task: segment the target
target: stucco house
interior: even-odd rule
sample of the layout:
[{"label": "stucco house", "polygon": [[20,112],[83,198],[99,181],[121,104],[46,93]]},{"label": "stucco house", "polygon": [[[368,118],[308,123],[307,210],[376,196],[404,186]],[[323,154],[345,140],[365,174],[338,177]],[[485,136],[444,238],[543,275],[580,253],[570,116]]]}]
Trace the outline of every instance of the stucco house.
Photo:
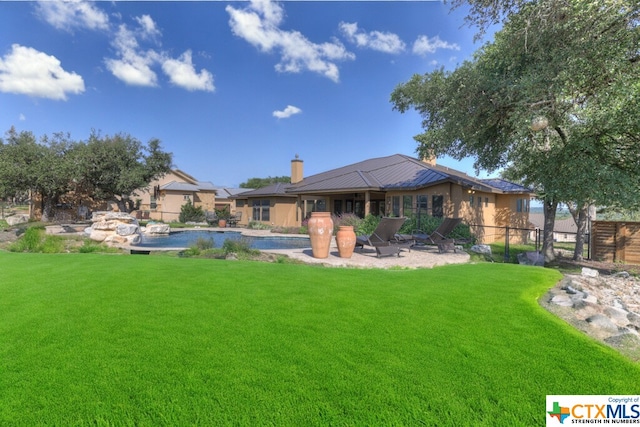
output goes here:
[{"label": "stucco house", "polygon": [[[350,212],[362,217],[370,213],[389,216],[428,215],[436,217],[459,217],[469,224],[480,241],[488,243],[505,238],[503,227],[524,228],[528,225],[529,203],[531,196],[531,189],[500,179],[478,179],[456,170],[438,165],[434,159],[421,160],[402,154],[370,159],[307,177],[303,177],[303,161],[297,157],[291,161],[291,184],[278,184],[236,195],[243,203],[235,208],[243,211],[243,218],[279,226],[297,226],[313,211],[329,211],[337,214]],[[528,236],[512,233],[510,237],[511,241],[518,242],[526,240]]]},{"label": "stucco house", "polygon": [[200,181],[185,172],[178,169],[174,169],[162,177],[151,182],[148,187],[138,190],[130,197],[136,202],[137,210],[137,216],[141,219],[148,219],[167,222],[178,221],[182,206],[189,201],[195,206],[200,207],[206,211],[213,211],[216,203],[216,189],[211,182]]}]

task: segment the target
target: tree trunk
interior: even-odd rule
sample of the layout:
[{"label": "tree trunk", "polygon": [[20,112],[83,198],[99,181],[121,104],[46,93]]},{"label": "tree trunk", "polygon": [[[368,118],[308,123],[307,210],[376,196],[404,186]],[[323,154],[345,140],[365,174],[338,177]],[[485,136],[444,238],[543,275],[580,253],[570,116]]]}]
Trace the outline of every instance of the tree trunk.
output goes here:
[{"label": "tree trunk", "polygon": [[43,195],[42,196],[42,214],[41,221],[47,223],[45,222],[50,222],[53,216],[53,202],[51,198],[47,196]]},{"label": "tree trunk", "polygon": [[585,241],[588,222],[588,215],[590,207],[588,203],[578,204],[567,203],[569,210],[572,215],[577,227],[576,242],[574,251],[573,260],[579,261],[583,260],[584,245]]},{"label": "tree trunk", "polygon": [[544,210],[544,221],[543,240],[542,253],[545,258],[545,262],[551,262],[555,260],[555,256],[553,244],[554,242],[554,229],[556,213],[558,202],[554,200],[544,200],[543,204]]}]

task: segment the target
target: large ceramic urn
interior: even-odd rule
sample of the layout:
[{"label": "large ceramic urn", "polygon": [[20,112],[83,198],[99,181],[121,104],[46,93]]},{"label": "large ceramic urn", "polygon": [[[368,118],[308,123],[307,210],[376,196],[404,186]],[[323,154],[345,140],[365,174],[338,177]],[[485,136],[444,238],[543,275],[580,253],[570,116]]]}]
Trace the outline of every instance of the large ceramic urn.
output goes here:
[{"label": "large ceramic urn", "polygon": [[356,236],[354,231],[353,226],[339,226],[339,229],[336,234],[336,242],[340,258],[351,258],[355,247],[356,241]]},{"label": "large ceramic urn", "polygon": [[333,221],[329,212],[312,212],[308,224],[308,232],[312,249],[313,258],[328,258],[329,250],[333,235]]}]

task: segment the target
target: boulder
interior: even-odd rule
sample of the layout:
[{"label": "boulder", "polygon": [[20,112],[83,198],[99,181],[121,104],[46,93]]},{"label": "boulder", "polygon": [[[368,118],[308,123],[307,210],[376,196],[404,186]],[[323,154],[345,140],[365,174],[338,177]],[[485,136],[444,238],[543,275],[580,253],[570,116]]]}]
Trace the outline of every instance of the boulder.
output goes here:
[{"label": "boulder", "polygon": [[94,212],[92,219],[93,224],[86,232],[92,240],[114,244],[133,244],[137,243],[141,240],[139,227],[137,219],[130,214],[119,212]]},{"label": "boulder", "polygon": [[477,245],[473,245],[470,249],[472,252],[487,255],[492,255],[491,247],[489,245],[479,244]]},{"label": "boulder", "polygon": [[160,223],[156,224],[148,224],[145,228],[145,233],[148,234],[158,234],[162,235],[171,233],[170,232],[170,228],[169,224],[165,224]]},{"label": "boulder", "polygon": [[523,265],[540,266],[544,266],[545,260],[542,254],[535,251],[519,253],[517,257],[519,264]]},{"label": "boulder", "polygon": [[139,228],[137,224],[123,223],[119,223],[116,227],[116,234],[120,236],[127,236],[132,235],[138,233],[138,228]]},{"label": "boulder", "polygon": [[603,314],[596,314],[585,319],[591,326],[605,331],[615,333],[613,332],[618,332],[618,327],[610,318]]},{"label": "boulder", "polygon": [[29,216],[25,214],[16,214],[18,215],[13,215],[5,218],[5,220],[8,224],[10,226],[19,225],[17,224],[27,223],[29,220]]},{"label": "boulder", "polygon": [[599,274],[598,270],[593,269],[585,267],[583,267],[582,270],[582,276],[587,277],[592,277],[594,278],[599,276]]}]

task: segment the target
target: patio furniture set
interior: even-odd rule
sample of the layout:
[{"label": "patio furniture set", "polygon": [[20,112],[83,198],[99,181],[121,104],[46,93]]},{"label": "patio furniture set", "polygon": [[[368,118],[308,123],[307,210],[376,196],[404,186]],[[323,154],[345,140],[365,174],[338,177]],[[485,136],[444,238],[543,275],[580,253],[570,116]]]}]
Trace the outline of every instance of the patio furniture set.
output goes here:
[{"label": "patio furniture set", "polygon": [[441,224],[432,232],[428,234],[421,230],[415,230],[410,234],[399,234],[400,229],[406,220],[406,218],[392,217],[383,217],[373,233],[369,235],[358,236],[356,240],[356,247],[362,251],[365,246],[374,248],[378,257],[394,255],[399,256],[401,251],[410,249],[416,245],[436,245],[440,253],[450,250],[456,251],[456,240],[450,236],[456,226],[461,223],[461,218],[445,218]]}]

